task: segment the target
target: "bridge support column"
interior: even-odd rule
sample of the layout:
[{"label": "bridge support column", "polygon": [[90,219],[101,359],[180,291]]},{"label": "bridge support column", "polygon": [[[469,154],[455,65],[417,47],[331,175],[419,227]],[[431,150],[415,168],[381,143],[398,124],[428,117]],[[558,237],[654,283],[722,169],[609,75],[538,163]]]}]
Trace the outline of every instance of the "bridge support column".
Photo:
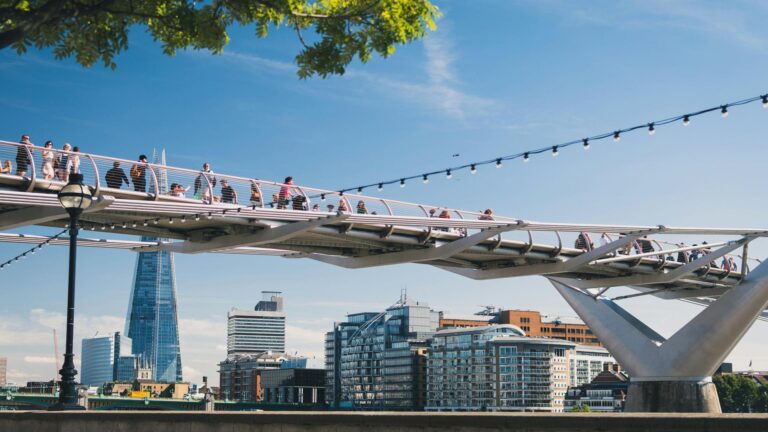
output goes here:
[{"label": "bridge support column", "polygon": [[551,283],[592,330],[611,353],[630,374],[631,381],[627,398],[626,412],[721,412],[715,387],[711,380],[711,375],[740,340],[768,303],[768,263],[763,263],[752,271],[740,285],[733,287],[679,330],[667,340],[608,298],[594,297],[579,287],[579,280],[550,277]]}]

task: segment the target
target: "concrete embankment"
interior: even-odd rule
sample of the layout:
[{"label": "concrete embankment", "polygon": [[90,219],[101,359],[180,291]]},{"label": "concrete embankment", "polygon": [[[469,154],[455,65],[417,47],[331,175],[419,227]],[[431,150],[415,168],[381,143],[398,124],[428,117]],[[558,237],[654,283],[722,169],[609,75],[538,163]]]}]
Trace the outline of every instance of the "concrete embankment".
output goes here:
[{"label": "concrete embankment", "polygon": [[582,414],[478,413],[358,413],[262,412],[218,413],[174,412],[10,412],[0,412],[0,432],[175,432],[417,432],[487,432],[491,431],[530,432],[597,432],[601,431],[624,432],[712,432],[717,431],[768,432],[768,414],[717,414],[608,414],[586,413]]}]

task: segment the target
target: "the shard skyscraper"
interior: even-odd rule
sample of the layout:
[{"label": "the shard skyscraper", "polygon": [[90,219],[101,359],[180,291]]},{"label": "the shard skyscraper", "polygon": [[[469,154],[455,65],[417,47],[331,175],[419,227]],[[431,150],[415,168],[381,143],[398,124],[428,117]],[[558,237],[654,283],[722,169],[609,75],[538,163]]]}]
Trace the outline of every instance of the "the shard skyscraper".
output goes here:
[{"label": "the shard skyscraper", "polygon": [[[136,355],[141,363],[151,366],[155,380],[162,382],[182,382],[182,365],[180,352],[174,260],[173,253],[164,251],[138,253],[126,324],[126,333],[132,340],[132,354]],[[160,193],[166,193],[168,189],[167,174],[161,170],[157,170],[158,185],[150,185],[152,193],[158,186]],[[165,165],[165,150],[153,155],[153,163]],[[142,241],[154,242],[167,239],[152,237],[142,237]]]}]

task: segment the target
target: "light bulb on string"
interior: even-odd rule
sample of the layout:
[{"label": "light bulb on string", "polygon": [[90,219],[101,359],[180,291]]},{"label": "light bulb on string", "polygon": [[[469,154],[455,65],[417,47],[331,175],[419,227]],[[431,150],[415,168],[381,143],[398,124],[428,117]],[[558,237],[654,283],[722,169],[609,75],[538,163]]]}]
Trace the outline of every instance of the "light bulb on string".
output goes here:
[{"label": "light bulb on string", "polygon": [[523,158],[523,162],[527,163],[528,162],[529,162],[530,157],[528,152],[526,152],[525,154],[524,152]]},{"label": "light bulb on string", "polygon": [[400,182],[400,187],[403,188],[405,187],[406,183],[405,184],[405,179],[401,179]]},{"label": "light bulb on string", "polygon": [[142,224],[144,227],[148,226],[148,224],[147,220],[144,220],[142,223]]},{"label": "light bulb on string", "polygon": [[585,138],[581,141],[583,142],[583,146],[584,150],[588,150],[590,147],[589,139]]},{"label": "light bulb on string", "polygon": [[104,225],[103,226],[102,224],[101,229],[103,232],[106,228],[106,226]]},{"label": "light bulb on string", "polygon": [[451,170],[449,169],[447,170],[446,171],[446,179],[448,180],[452,179],[453,176]]},{"label": "light bulb on string", "polygon": [[135,221],[133,222],[132,223],[132,228],[136,228],[137,224]]},{"label": "light bulb on string", "polygon": [[[186,217],[187,216],[183,215],[180,220],[181,223],[185,223],[186,221]],[[238,209],[239,211],[239,208]]]},{"label": "light bulb on string", "polygon": [[423,177],[423,183],[428,185],[429,181],[428,175],[424,174]]},{"label": "light bulb on string", "polygon": [[344,196],[344,191],[342,190],[340,191],[339,192],[339,196],[342,197]]},{"label": "light bulb on string", "polygon": [[125,229],[127,228],[127,223],[125,222],[122,224],[122,228]]},{"label": "light bulb on string", "polygon": [[656,132],[655,125],[654,123],[649,123],[648,126],[648,131],[649,135],[653,136],[655,133]]},{"label": "light bulb on string", "polygon": [[502,167],[502,160],[503,159],[500,158],[496,159],[496,163],[495,166],[497,169]]},{"label": "light bulb on string", "polygon": [[362,187],[358,187],[357,190],[358,193],[362,193],[363,189]]},{"label": "light bulb on string", "polygon": [[379,183],[378,188],[377,186],[378,191],[382,191],[383,189],[383,184],[381,183]]},{"label": "light bulb on string", "polygon": [[[200,216],[199,214],[195,214],[194,219],[195,221],[199,221],[200,220]],[[254,206],[254,211],[255,209],[255,204]]]},{"label": "light bulb on string", "polygon": [[323,201],[323,203],[326,199],[326,198],[325,194],[321,194],[321,201]]},{"label": "light bulb on string", "polygon": [[158,220],[157,218],[153,220],[153,224],[157,225],[159,222],[159,218]]},{"label": "light bulb on string", "polygon": [[210,219],[208,220],[212,219],[213,215],[212,212],[209,212],[207,216],[207,219]]},{"label": "light bulb on string", "polygon": [[470,171],[471,174],[476,174],[477,170],[476,166],[475,164],[471,164]]},{"label": "light bulb on string", "polygon": [[764,108],[768,109],[768,95],[764,95],[760,98],[762,98],[762,102],[763,108]]},{"label": "light bulb on string", "polygon": [[553,146],[552,149],[552,156],[555,157],[559,155],[559,151],[558,146]]},{"label": "light bulb on string", "polygon": [[173,224],[174,222],[173,218],[170,218],[169,216],[168,222],[169,224]]},{"label": "light bulb on string", "polygon": [[110,224],[110,229],[113,230],[115,229],[115,225],[114,224]]},{"label": "light bulb on string", "polygon": [[620,131],[615,131],[613,135],[613,138],[614,142],[619,142],[621,139],[620,135]]},{"label": "light bulb on string", "polygon": [[685,115],[683,118],[683,124],[684,126],[688,126],[690,123],[690,117],[689,115]]},{"label": "light bulb on string", "polygon": [[722,107],[721,105],[721,115],[723,118],[727,118],[729,116],[729,112],[727,108],[727,105],[723,105]]}]

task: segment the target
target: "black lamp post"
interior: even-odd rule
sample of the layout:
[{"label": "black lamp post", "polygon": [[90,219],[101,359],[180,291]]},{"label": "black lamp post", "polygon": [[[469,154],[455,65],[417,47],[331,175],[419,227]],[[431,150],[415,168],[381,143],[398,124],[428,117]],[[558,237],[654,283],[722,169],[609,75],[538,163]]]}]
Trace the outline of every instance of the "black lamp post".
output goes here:
[{"label": "black lamp post", "polygon": [[85,409],[78,402],[78,393],[75,378],[77,374],[73,359],[73,351],[75,296],[76,253],[79,217],[83,210],[89,207],[92,201],[92,197],[89,187],[83,184],[83,175],[74,173],[69,175],[69,183],[62,188],[58,194],[58,198],[61,204],[67,211],[70,217],[69,225],[70,233],[68,293],[66,341],[66,349],[63,366],[59,372],[61,376],[61,384],[58,402],[48,409],[54,411],[69,410],[80,410]]}]

